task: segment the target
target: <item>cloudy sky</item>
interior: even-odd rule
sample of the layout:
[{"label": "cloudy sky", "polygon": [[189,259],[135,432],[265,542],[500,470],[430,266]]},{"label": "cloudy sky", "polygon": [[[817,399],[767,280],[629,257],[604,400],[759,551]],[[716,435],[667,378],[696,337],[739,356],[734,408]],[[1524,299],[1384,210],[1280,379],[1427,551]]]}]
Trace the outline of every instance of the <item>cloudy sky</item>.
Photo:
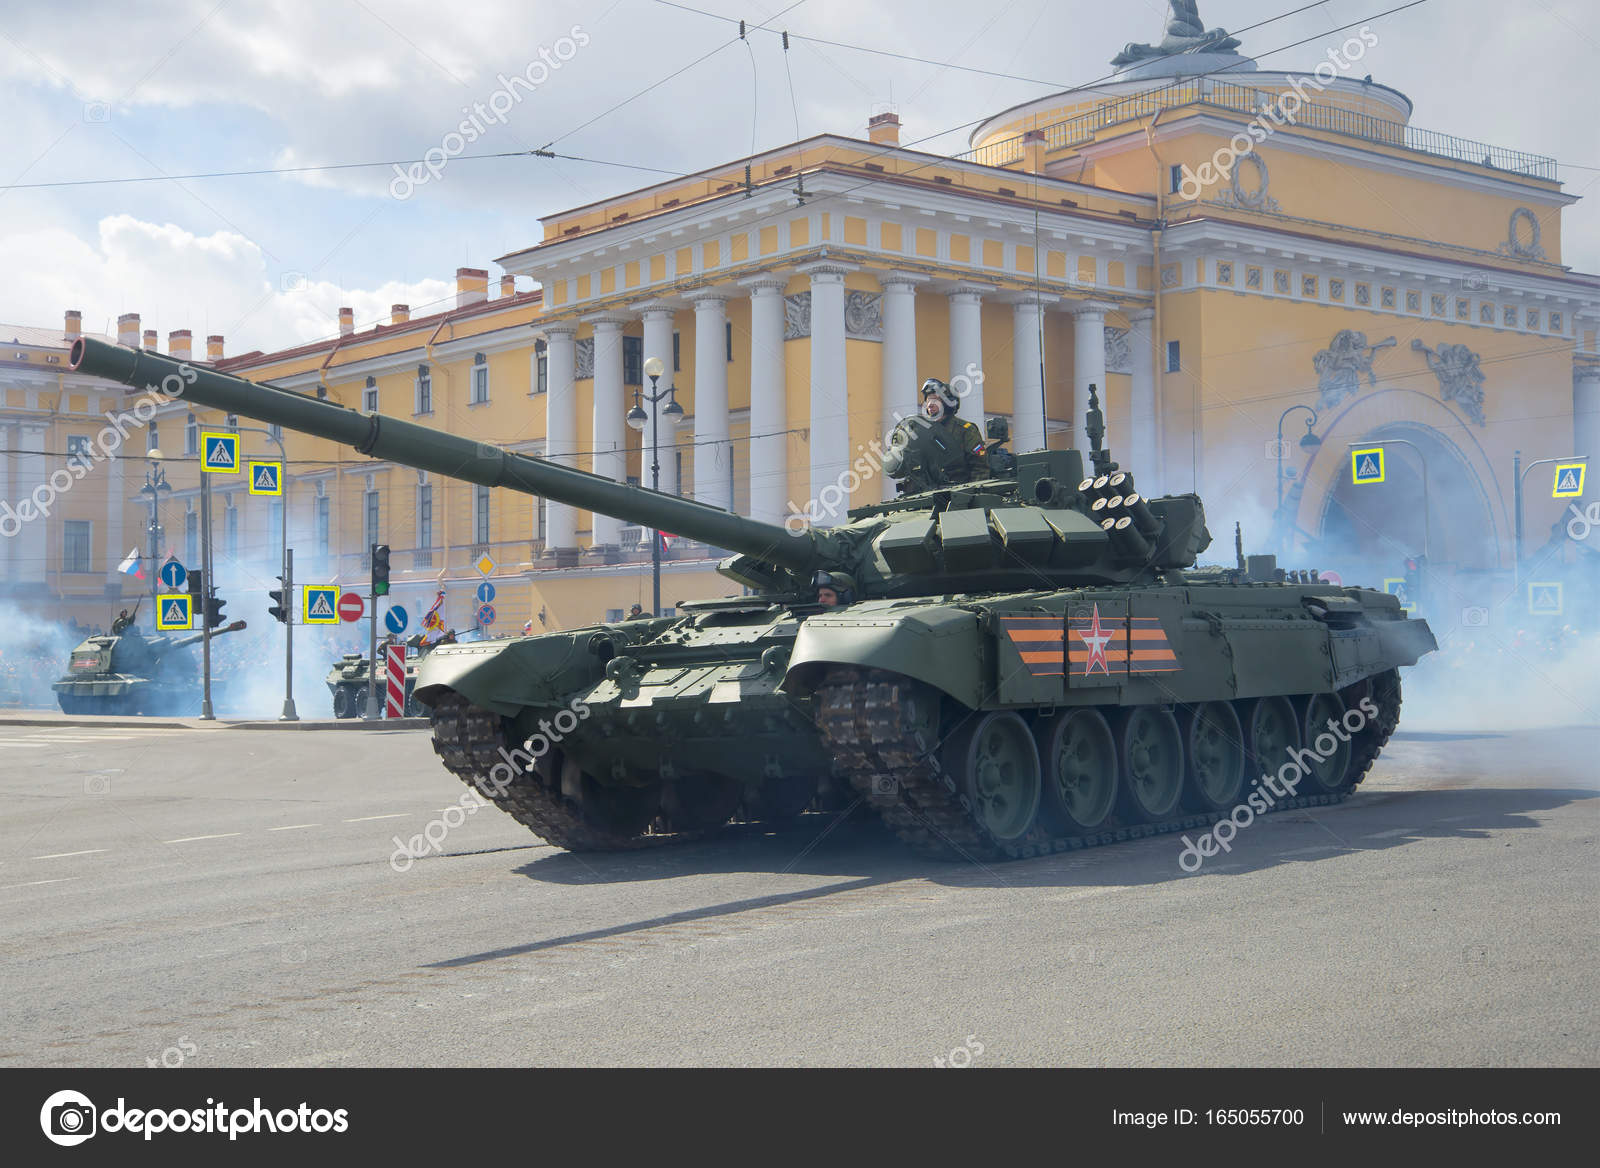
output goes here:
[{"label": "cloudy sky", "polygon": [[[227,334],[229,352],[289,345],[335,332],[337,306],[352,304],[362,325],[378,321],[397,300],[420,312],[451,294],[456,266],[492,267],[493,258],[538,240],[540,216],[658,180],[658,170],[688,172],[823,130],[863,136],[867,116],[892,104],[904,121],[903,140],[937,151],[963,150],[972,121],[1016,102],[1101,78],[1124,42],[1159,40],[1168,5],[1152,0],[1113,5],[1094,0],[687,0],[693,7],[814,38],[930,59],[931,65],[795,38],[787,62],[777,35],[756,30],[741,44],[735,25],[655,0],[466,0],[447,8],[425,0],[82,0],[69,8],[42,0],[11,0],[0,36],[0,96],[14,143],[0,180],[0,321],[53,326],[67,307],[83,309],[87,329],[105,330],[120,312],[141,312],[145,328]],[[1600,272],[1600,142],[1593,116],[1600,103],[1600,12],[1591,0],[1434,0],[1370,22],[1380,41],[1362,64],[1415,102],[1414,125],[1558,158],[1567,190],[1585,199],[1565,213],[1565,263],[1581,271]],[[1203,0],[1206,24],[1245,29],[1244,48],[1270,69],[1311,68],[1340,25],[1372,18],[1406,0],[1331,0],[1280,20],[1296,0]],[[167,176],[420,158],[501,87],[500,75],[531,74],[540,86],[517,94],[467,153],[553,149],[594,161],[460,158],[398,200],[390,167],[179,180]],[[84,180],[154,176],[159,181],[91,185]]]}]

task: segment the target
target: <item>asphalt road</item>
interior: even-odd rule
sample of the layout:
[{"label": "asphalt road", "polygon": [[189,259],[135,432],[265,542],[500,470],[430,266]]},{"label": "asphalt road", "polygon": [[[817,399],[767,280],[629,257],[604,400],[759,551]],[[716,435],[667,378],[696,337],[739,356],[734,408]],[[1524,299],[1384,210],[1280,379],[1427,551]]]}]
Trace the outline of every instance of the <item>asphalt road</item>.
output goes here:
[{"label": "asphalt road", "polygon": [[465,791],[435,763],[426,733],[0,725],[0,1066],[577,1065],[1367,1065],[1600,1065],[1600,865],[1597,860],[1599,730],[1397,736],[1356,798],[1337,808],[1263,817],[1193,876],[1180,871],[1175,836],[1006,865],[937,864],[913,859],[872,823],[811,818],[781,835],[734,828],[718,840],[618,856],[575,856],[549,847],[491,808],[462,817],[434,853],[396,872],[394,838],[419,834]]}]

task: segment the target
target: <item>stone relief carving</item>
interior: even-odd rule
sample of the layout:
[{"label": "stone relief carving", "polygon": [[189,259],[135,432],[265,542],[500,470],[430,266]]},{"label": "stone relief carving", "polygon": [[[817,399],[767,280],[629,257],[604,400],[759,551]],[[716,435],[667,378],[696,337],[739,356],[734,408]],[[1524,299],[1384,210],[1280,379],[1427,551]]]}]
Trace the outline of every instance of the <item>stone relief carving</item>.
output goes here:
[{"label": "stone relief carving", "polygon": [[[1269,195],[1270,176],[1265,161],[1253,150],[1236,158],[1232,171],[1230,188],[1220,192],[1217,201],[1223,205],[1252,210],[1275,212],[1280,210],[1280,204]],[[1250,163],[1256,172],[1254,184],[1250,187],[1241,182],[1241,172],[1245,163]]]},{"label": "stone relief carving", "polygon": [[881,341],[883,336],[882,307],[882,294],[857,291],[847,291],[845,305],[845,330],[848,338]]},{"label": "stone relief carving", "polygon": [[1430,368],[1439,380],[1441,400],[1454,403],[1472,422],[1481,427],[1486,426],[1483,386],[1486,379],[1480,368],[1480,355],[1472,351],[1465,344],[1445,343],[1433,351],[1419,339],[1413,339],[1412,350],[1424,353]]},{"label": "stone relief carving", "polygon": [[1378,351],[1397,345],[1396,337],[1391,337],[1376,345],[1368,345],[1366,335],[1358,330],[1341,330],[1333,338],[1328,349],[1315,354],[1313,365],[1319,379],[1319,409],[1332,408],[1359,392],[1361,377],[1365,375],[1372,386],[1378,384],[1371,367]]},{"label": "stone relief carving", "polygon": [[1518,207],[1511,214],[1508,227],[1508,239],[1497,247],[1500,253],[1516,258],[1530,260],[1547,260],[1547,254],[1541,244],[1542,230],[1537,217],[1532,210],[1526,207]]},{"label": "stone relief carving", "polygon": [[594,378],[594,341],[591,337],[576,340],[576,379],[580,380]]},{"label": "stone relief carving", "polygon": [[1130,344],[1129,340],[1130,330],[1124,328],[1106,327],[1104,331],[1105,343],[1105,364],[1107,373],[1120,373],[1131,374],[1132,370]]},{"label": "stone relief carving", "polygon": [[811,334],[811,293],[808,291],[784,296],[785,312],[785,340],[808,338]]}]

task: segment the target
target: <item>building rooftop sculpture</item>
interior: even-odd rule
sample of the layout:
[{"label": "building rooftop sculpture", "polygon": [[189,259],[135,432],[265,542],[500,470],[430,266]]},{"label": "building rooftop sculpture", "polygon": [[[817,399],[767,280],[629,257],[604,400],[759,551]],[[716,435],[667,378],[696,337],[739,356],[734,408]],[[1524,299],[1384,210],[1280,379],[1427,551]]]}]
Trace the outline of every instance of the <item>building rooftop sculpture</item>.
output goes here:
[{"label": "building rooftop sculpture", "polygon": [[1220,27],[1207,30],[1198,12],[1196,0],[1170,0],[1171,17],[1166,26],[1166,34],[1158,45],[1129,43],[1110,63],[1133,78],[1208,72],[1221,68],[1246,72],[1255,70],[1255,62],[1233,51],[1242,43]]}]

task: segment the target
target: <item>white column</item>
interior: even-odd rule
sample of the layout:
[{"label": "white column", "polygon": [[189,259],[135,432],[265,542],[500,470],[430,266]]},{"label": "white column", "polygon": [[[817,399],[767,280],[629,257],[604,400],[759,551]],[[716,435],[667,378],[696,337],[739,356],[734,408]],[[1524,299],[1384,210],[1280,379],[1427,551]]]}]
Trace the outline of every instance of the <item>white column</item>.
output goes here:
[{"label": "white column", "polygon": [[[661,360],[664,372],[658,383],[657,392],[664,392],[674,384],[673,351],[673,328],[676,309],[673,305],[657,302],[631,306],[642,315],[643,323],[643,361],[655,357]],[[659,453],[661,464],[660,483],[663,493],[681,494],[674,451],[676,443],[676,423],[658,412],[668,403],[663,401],[656,406],[658,413]],[[649,460],[649,434],[648,427],[643,436],[641,468],[641,482],[648,487],[651,479]],[[651,388],[646,378],[644,387],[647,392]]]},{"label": "white column", "polygon": [[[15,514],[15,506],[21,499],[15,487],[13,468],[17,460],[9,457],[0,457],[0,501],[12,509],[8,512],[0,510],[0,579],[13,582],[19,574],[15,561],[16,537],[20,532],[20,520]],[[0,449],[10,450],[19,449],[18,428],[12,425],[0,424]]]},{"label": "white column", "polygon": [[[11,539],[16,582],[24,589],[45,591],[50,570],[56,566],[48,562],[48,530],[51,524],[62,531],[60,512],[66,501],[57,496],[48,516],[36,514],[40,500],[49,500],[50,492],[41,491],[35,499],[34,491],[46,483],[50,471],[43,454],[48,426],[23,422],[17,426],[17,449],[29,452],[16,457],[16,469],[12,479],[12,503],[15,508],[26,499],[31,520],[22,523],[20,531]],[[142,426],[131,431],[130,442],[142,440]],[[119,561],[126,548],[114,552]]]},{"label": "white column", "polygon": [[950,370],[946,379],[957,392],[962,392],[970,378],[971,385],[960,401],[959,416],[983,429],[985,418],[982,378],[977,375],[983,368],[981,314],[982,294],[991,290],[987,285],[959,284],[948,292],[950,319],[949,335],[950,349]]},{"label": "white column", "polygon": [[[622,347],[623,316],[607,316],[586,318],[593,328],[594,342],[593,415],[593,472],[619,482],[626,480],[625,416]],[[592,547],[617,547],[620,543],[621,520],[594,512],[592,519]]]},{"label": "white column", "polygon": [[[892,271],[881,274],[883,335],[881,380],[883,409],[882,427],[885,439],[900,419],[916,413],[919,408],[919,387],[924,378],[918,374],[915,308],[916,287],[929,277],[905,272]],[[896,495],[896,481],[882,474],[882,498],[889,499]]]},{"label": "white column", "polygon": [[[547,348],[546,439],[545,457],[566,465],[572,465],[572,455],[576,448],[576,325],[568,322],[554,322],[543,327]],[[574,511],[570,506],[545,499],[543,503],[546,509],[546,555],[572,551],[576,547]]]},{"label": "white column", "polygon": [[1142,493],[1154,493],[1160,489],[1162,478],[1157,445],[1158,411],[1156,397],[1152,330],[1155,313],[1152,309],[1141,309],[1129,314],[1130,332],[1129,337],[1131,372],[1130,406],[1131,432],[1128,464]]},{"label": "white column", "polygon": [[[1072,424],[1073,444],[1084,452],[1087,466],[1088,439],[1083,432],[1085,413],[1088,407],[1088,385],[1095,384],[1098,388],[1102,411],[1106,412],[1105,316],[1113,305],[1104,302],[1086,301],[1074,306],[1074,372],[1072,390]],[[1108,428],[1107,444],[1111,441]]]},{"label": "white column", "polygon": [[1046,448],[1041,347],[1042,314],[1045,298],[1038,293],[1022,293],[1013,302],[1013,392],[1014,414],[1011,420],[1012,440],[1009,447],[1017,454]]},{"label": "white column", "polygon": [[713,288],[690,294],[695,313],[694,425],[695,429],[695,496],[697,500],[724,509],[732,509],[732,452],[730,444],[726,346],[726,291]]},{"label": "white column", "polygon": [[751,517],[769,523],[781,523],[786,513],[788,435],[786,410],[784,278],[765,273],[740,282],[751,294],[749,450],[749,493]]},{"label": "white column", "polygon": [[[849,410],[844,315],[846,267],[820,262],[799,269],[809,276],[811,285],[810,392],[810,415],[809,438],[811,499],[821,498],[824,487],[842,488],[842,477],[849,464]],[[844,515],[819,515],[820,526],[832,526],[842,521]]]}]

